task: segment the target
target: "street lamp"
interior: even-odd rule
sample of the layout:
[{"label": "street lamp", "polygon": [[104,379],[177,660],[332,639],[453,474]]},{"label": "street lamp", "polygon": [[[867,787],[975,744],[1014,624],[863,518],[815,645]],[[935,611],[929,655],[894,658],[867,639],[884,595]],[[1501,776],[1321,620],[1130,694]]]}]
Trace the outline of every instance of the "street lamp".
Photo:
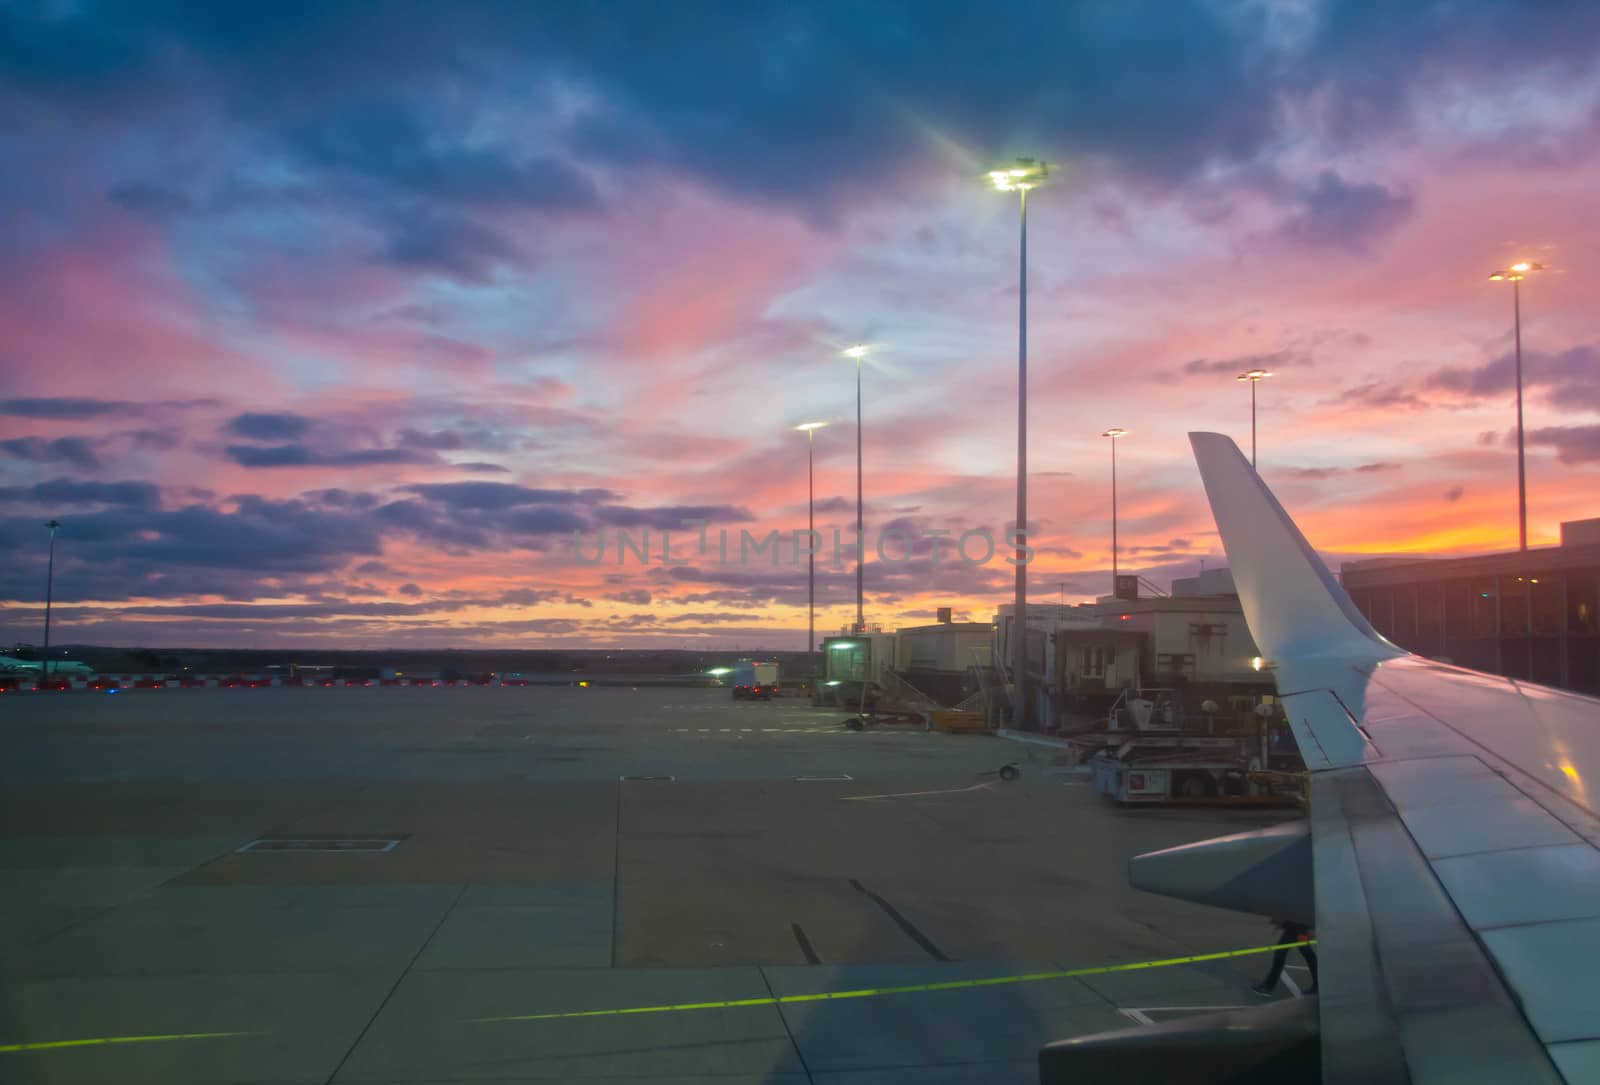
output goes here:
[{"label": "street lamp", "polygon": [[53,555],[56,532],[61,526],[57,520],[53,519],[45,525],[50,531],[48,564],[47,565],[47,594],[44,627],[42,677],[48,683],[50,656],[49,650],[50,638],[50,623],[53,588]]},{"label": "street lamp", "polygon": [[1116,595],[1118,568],[1117,481],[1116,466],[1116,438],[1129,434],[1127,430],[1119,427],[1113,427],[1104,431],[1100,436],[1111,439],[1111,478],[1112,512],[1111,521],[1112,527],[1113,595]]},{"label": "street lamp", "polygon": [[997,191],[1018,193],[1020,232],[1019,277],[1017,513],[1016,518],[1016,562],[1013,639],[1013,665],[1016,691],[1013,709],[1013,723],[1020,728],[1026,728],[1030,715],[1026,681],[1026,487],[1027,417],[1026,402],[1027,380],[1027,199],[1029,191],[1041,185],[1048,175],[1047,165],[1029,158],[1019,158],[1012,167],[989,172],[989,179]]},{"label": "street lamp", "polygon": [[1522,358],[1520,327],[1520,283],[1528,273],[1544,270],[1541,264],[1527,261],[1520,261],[1493,273],[1488,277],[1493,281],[1509,281],[1513,284],[1516,393],[1518,494],[1519,524],[1519,549],[1527,550],[1525,452],[1524,448]]},{"label": "street lamp", "polygon": [[1263,369],[1257,368],[1246,371],[1237,377],[1237,381],[1246,381],[1250,383],[1251,391],[1251,401],[1252,467],[1256,468],[1256,387],[1261,380],[1273,376],[1273,372]]},{"label": "street lamp", "polygon": [[814,580],[816,541],[814,526],[814,434],[816,430],[825,426],[824,422],[809,422],[794,427],[806,433],[808,441],[808,550],[808,624],[807,657],[814,686],[816,675],[814,618],[815,600]]},{"label": "street lamp", "polygon": [[842,352],[856,362],[856,407],[857,480],[858,486],[857,515],[857,618],[853,632],[860,634],[866,632],[864,617],[864,533],[862,467],[862,386],[861,379],[862,359],[871,351],[867,345],[855,345]]}]

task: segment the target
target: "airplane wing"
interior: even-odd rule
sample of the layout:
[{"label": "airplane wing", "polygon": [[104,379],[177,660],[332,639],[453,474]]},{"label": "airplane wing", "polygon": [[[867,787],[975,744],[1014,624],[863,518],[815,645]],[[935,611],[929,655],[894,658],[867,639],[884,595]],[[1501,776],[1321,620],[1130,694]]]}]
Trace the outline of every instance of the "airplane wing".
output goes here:
[{"label": "airplane wing", "polygon": [[1130,863],[1130,880],[1140,888],[1253,912],[1314,921],[1318,936],[1321,1081],[1332,1083],[1600,1082],[1600,773],[1600,700],[1432,662],[1400,650],[1373,631],[1230,438],[1199,432],[1190,437],[1251,633],[1273,674],[1286,715],[1310,770],[1310,827],[1284,826],[1140,856]]}]

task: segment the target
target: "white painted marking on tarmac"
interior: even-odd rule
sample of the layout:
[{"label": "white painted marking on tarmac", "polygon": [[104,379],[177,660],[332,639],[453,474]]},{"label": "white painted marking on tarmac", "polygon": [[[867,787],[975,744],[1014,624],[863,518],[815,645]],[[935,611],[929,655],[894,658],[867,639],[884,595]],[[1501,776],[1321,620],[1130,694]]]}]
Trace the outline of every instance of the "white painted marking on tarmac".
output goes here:
[{"label": "white painted marking on tarmac", "polygon": [[740,732],[748,733],[752,731],[752,728],[740,728]]},{"label": "white painted marking on tarmac", "polygon": [[799,776],[794,779],[798,782],[846,781],[852,781],[853,777],[847,774],[829,776]]},{"label": "white painted marking on tarmac", "polygon": [[961,788],[901,793],[866,795],[844,797],[843,801],[858,801],[954,794],[990,789],[994,786],[994,782],[984,782]]},{"label": "white painted marking on tarmac", "polygon": [[1162,1006],[1135,1008],[1125,1007],[1117,1009],[1119,1013],[1142,1025],[1153,1025],[1158,1023],[1148,1015],[1154,1013],[1159,1014],[1178,1013],[1195,1014],[1221,1012],[1225,1011],[1251,1008],[1243,1005],[1225,1005],[1221,1006]]},{"label": "white painted marking on tarmac", "polygon": [[718,733],[730,733],[731,729],[729,728],[720,728]]}]

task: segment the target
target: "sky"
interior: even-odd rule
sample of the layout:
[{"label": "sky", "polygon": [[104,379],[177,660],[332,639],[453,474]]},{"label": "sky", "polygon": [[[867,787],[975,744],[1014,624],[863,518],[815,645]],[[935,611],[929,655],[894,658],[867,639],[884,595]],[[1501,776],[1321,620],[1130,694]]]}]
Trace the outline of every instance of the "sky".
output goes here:
[{"label": "sky", "polygon": [[134,646],[803,648],[807,624],[807,434],[814,420],[818,636],[854,620],[855,363],[842,350],[870,344],[861,362],[866,621],[890,628],[932,622],[937,607],[986,621],[1012,591],[1005,539],[1016,520],[1018,199],[990,188],[986,173],[1028,155],[1050,168],[1028,202],[1030,595],[1037,601],[1084,601],[1110,590],[1110,426],[1130,431],[1117,441],[1120,566],[1160,585],[1225,562],[1184,435],[1220,430],[1250,448],[1250,395],[1237,373],[1259,366],[1259,471],[1327,559],[1501,551],[1517,544],[1512,288],[1488,273],[1522,258],[1545,266],[1521,285],[1530,545],[1554,545],[1562,521],[1600,515],[1600,339],[1596,162],[1600,139],[1600,6],[1585,2],[1246,0],[976,4],[923,0],[790,3],[55,2],[0,6],[0,643],[40,639],[51,519],[56,519],[52,640]]}]

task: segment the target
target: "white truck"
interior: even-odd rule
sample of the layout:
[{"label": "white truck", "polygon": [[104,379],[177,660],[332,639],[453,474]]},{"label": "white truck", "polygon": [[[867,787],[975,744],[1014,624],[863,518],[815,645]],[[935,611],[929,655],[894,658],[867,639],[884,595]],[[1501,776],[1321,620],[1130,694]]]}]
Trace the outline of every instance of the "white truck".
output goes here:
[{"label": "white truck", "polygon": [[772,662],[740,661],[734,665],[730,675],[733,699],[754,699],[767,700],[779,692],[779,663]]}]

